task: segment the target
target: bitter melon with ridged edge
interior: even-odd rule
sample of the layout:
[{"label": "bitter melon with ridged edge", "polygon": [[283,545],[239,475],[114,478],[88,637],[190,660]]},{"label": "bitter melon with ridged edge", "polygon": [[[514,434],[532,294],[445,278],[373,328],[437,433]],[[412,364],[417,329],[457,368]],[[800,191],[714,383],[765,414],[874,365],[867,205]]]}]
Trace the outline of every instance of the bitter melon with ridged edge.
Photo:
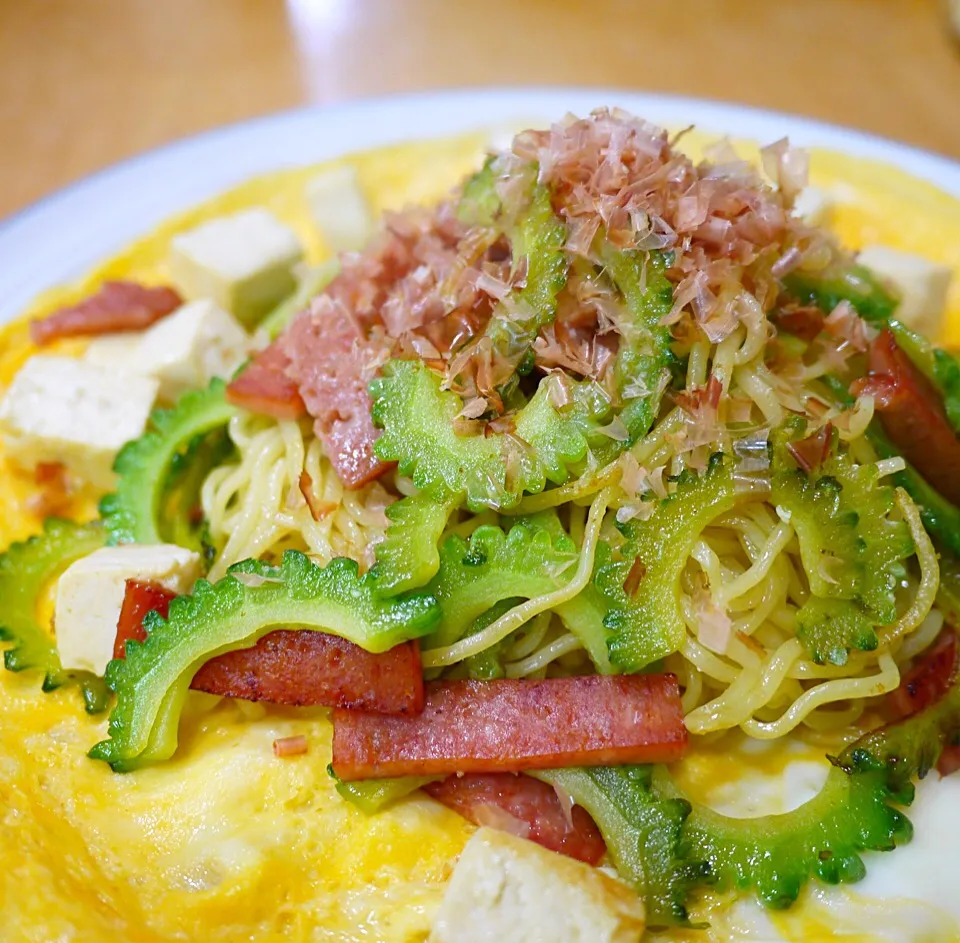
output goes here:
[{"label": "bitter melon with ridged edge", "polygon": [[548,481],[562,485],[571,475],[571,467],[585,460],[592,439],[610,411],[609,399],[592,380],[574,384],[573,401],[560,411],[550,403],[549,382],[541,381],[532,399],[514,415],[514,433],[501,432],[489,435],[459,436],[453,424],[463,405],[459,395],[442,387],[442,378],[420,361],[391,360],[383,367],[382,376],[370,384],[373,422],[383,431],[374,448],[381,460],[398,462],[400,474],[410,476],[422,492],[441,488],[455,495],[464,495],[471,511],[515,507],[524,493],[542,492]]},{"label": "bitter melon with ridged edge", "polygon": [[805,570],[809,576],[811,596],[798,613],[798,636],[817,663],[846,664],[849,649],[874,650],[878,643],[876,628],[893,622],[896,617],[895,591],[906,572],[903,561],[914,552],[908,525],[892,516],[896,509],[894,488],[882,482],[875,463],[858,464],[845,454],[830,456],[811,474],[797,467],[786,451],[789,441],[804,436],[805,426],[801,419],[793,419],[775,433],[773,447],[772,502],[786,514],[796,533]]},{"label": "bitter melon with ridged edge", "polygon": [[107,762],[117,771],[127,771],[171,757],[177,748],[177,725],[193,674],[208,660],[228,651],[253,646],[261,637],[276,628],[302,628],[334,633],[376,654],[432,631],[441,616],[435,597],[422,591],[382,602],[373,594],[369,578],[360,576],[355,561],[338,557],[322,568],[300,552],[288,550],[278,567],[255,561],[238,562],[216,585],[200,579],[191,594],[172,599],[167,620],[151,612],[144,623],[149,635],[143,643],[128,641],[125,659],[111,661],[106,674],[107,683],[118,695],[109,723],[109,739],[96,744],[89,755]]},{"label": "bitter melon with ridged edge", "polygon": [[100,501],[100,513],[110,545],[126,543],[158,544],[168,541],[172,532],[169,522],[161,520],[160,509],[176,457],[187,450],[197,438],[224,427],[238,410],[225,399],[226,384],[215,378],[207,389],[188,392],[181,397],[173,409],[157,409],[151,416],[148,430],[143,436],[126,444],[119,453],[113,466],[118,477],[116,491]]},{"label": "bitter melon with ridged edge", "polygon": [[960,685],[956,680],[944,698],[919,713],[860,738],[835,759],[822,788],[814,797],[790,812],[753,818],[730,818],[688,799],[665,767],[633,766],[536,772],[535,776],[563,788],[598,824],[618,871],[646,897],[650,925],[688,923],[687,897],[698,886],[710,886],[720,890],[755,891],[762,904],[774,908],[790,907],[811,877],[829,884],[857,882],[866,874],[863,851],[890,851],[910,840],[913,830],[910,821],[896,806],[908,806],[914,799],[914,779],[923,777],[935,766],[945,745],[960,743]]},{"label": "bitter melon with ridged edge", "polygon": [[430,648],[449,645],[461,639],[476,620],[502,600],[510,598],[528,598],[555,591],[570,579],[576,568],[578,553],[573,541],[565,534],[555,536],[533,519],[520,519],[506,532],[496,525],[485,525],[476,529],[467,541],[455,535],[448,538],[441,549],[439,571],[427,588],[438,600],[443,616],[429,643]]},{"label": "bitter melon with ridged edge", "polygon": [[54,639],[37,620],[38,601],[45,588],[72,563],[103,546],[105,537],[102,527],[95,523],[81,524],[51,517],[45,522],[43,533],[11,546],[0,557],[0,640],[13,643],[4,653],[4,666],[11,671],[35,670],[43,673],[42,690],[50,691],[71,683],[79,684],[87,713],[95,713],[105,710],[109,702],[109,694],[102,680],[88,673],[63,670]]}]

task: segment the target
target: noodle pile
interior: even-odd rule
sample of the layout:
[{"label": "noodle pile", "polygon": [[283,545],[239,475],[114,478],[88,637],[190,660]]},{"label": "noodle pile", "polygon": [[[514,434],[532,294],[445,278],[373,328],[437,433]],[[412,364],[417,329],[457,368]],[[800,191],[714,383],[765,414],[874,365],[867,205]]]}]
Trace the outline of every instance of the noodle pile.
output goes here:
[{"label": "noodle pile", "polygon": [[[810,736],[852,733],[874,699],[898,687],[903,666],[933,641],[944,619],[935,606],[939,580],[938,559],[912,500],[897,488],[895,515],[908,526],[915,548],[897,592],[897,620],[880,630],[877,650],[851,652],[844,665],[815,663],[797,636],[797,613],[809,597],[811,582],[789,514],[770,500],[768,435],[795,413],[813,418],[815,427],[837,430],[841,450],[861,465],[875,464],[881,478],[902,470],[903,459],[879,459],[865,435],[874,413],[874,399],[863,394],[849,407],[837,406],[823,381],[867,348],[862,324],[845,301],[826,315],[825,329],[801,356],[788,355],[768,311],[756,298],[775,281],[765,263],[756,262],[752,292],[732,281],[730,260],[704,261],[686,240],[670,324],[687,375],[664,400],[650,432],[605,468],[588,459],[586,471],[568,484],[524,497],[508,514],[456,512],[446,531],[465,537],[483,523],[508,527],[517,516],[554,507],[580,554],[574,572],[552,592],[521,602],[479,631],[446,646],[423,651],[423,666],[431,675],[464,676],[466,661],[496,645],[507,677],[539,677],[595,671],[582,642],[554,611],[590,583],[598,541],[617,541],[617,526],[650,514],[654,498],[667,497],[671,481],[686,470],[702,472],[717,451],[736,458],[737,504],[711,522],[696,544],[680,578],[686,641],[662,666],[680,677],[687,726],[694,734],[715,735],[737,728],[759,740],[778,738],[798,729]],[[280,422],[243,415],[232,420],[230,432],[239,460],[214,470],[203,485],[202,504],[219,555],[211,575],[221,577],[231,563],[249,557],[276,560],[286,548],[299,548],[322,562],[343,554],[370,568],[389,521],[384,512],[390,503],[417,490],[394,471],[356,491],[344,490],[314,430],[305,422]],[[781,175],[776,213],[788,215],[792,200],[784,173],[790,158],[778,150]],[[801,227],[798,245],[811,254],[824,251],[816,233]],[[704,265],[721,280],[699,296],[698,265]],[[470,389],[480,405],[470,422],[488,406],[489,390],[478,379]],[[485,281],[501,287],[502,267]],[[614,419],[608,435],[627,438]],[[561,160],[551,172],[573,174]],[[443,264],[454,266],[445,242]],[[696,317],[683,307],[688,294]],[[304,481],[313,500],[304,499]]]}]

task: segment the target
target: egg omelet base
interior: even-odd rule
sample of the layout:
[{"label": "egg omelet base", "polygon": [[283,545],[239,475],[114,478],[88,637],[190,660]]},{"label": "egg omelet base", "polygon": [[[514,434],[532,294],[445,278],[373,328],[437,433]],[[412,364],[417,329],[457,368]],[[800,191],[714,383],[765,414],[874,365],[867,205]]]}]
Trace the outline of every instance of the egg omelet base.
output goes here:
[{"label": "egg omelet base", "polygon": [[[42,694],[36,674],[0,672],[0,942],[9,943],[116,940],[155,943],[171,941],[376,941],[382,943],[423,940],[457,856],[472,827],[427,798],[413,798],[370,818],[340,799],[327,773],[331,729],[325,711],[268,708],[193,694],[188,702],[177,757],[164,765],[121,776],[85,756],[90,746],[106,736],[106,718],[84,715],[75,689]],[[925,254],[960,270],[960,204],[933,187],[890,167],[826,152],[813,153],[811,183],[843,194],[832,224],[848,246],[877,242]],[[328,254],[306,211],[302,187],[317,168],[306,168],[260,177],[169,221],[74,285],[44,293],[29,312],[35,316],[86,294],[107,277],[162,281],[169,236],[205,219],[255,205],[267,206],[296,229],[314,263]],[[412,144],[349,157],[375,210],[437,199],[479,161],[485,137],[480,134],[448,141]],[[42,522],[26,508],[34,483],[0,457],[0,547],[39,531]],[[707,797],[743,778],[743,765],[724,754],[699,751],[680,772],[688,787]],[[24,318],[0,331],[0,387],[6,386],[33,349]],[[822,919],[803,907],[777,926],[784,939],[810,939]],[[273,740],[305,733],[311,746],[307,755],[282,761],[272,757]],[[960,345],[960,274],[951,293],[945,338]],[[94,517],[96,495],[82,495],[72,512],[79,520]],[[767,774],[781,775],[791,757],[775,751],[764,760]],[[683,147],[696,151],[708,137],[699,133],[685,139]],[[60,342],[56,351],[79,355],[81,342]]]}]

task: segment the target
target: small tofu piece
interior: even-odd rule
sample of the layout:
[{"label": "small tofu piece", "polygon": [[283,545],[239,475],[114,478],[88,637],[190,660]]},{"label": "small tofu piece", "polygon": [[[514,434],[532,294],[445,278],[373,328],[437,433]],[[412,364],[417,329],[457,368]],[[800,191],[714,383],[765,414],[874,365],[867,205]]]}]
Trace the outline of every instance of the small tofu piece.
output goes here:
[{"label": "small tofu piece", "polygon": [[491,828],[480,828],[467,843],[454,870],[430,934],[428,943],[507,943],[512,940],[531,943],[637,943],[646,927],[643,901],[628,886],[594,867],[545,849],[531,842]]},{"label": "small tofu piece", "polygon": [[329,248],[334,252],[353,251],[359,250],[367,242],[374,228],[374,218],[371,208],[362,191],[354,167],[346,165],[318,174],[306,184],[306,195],[313,220]]},{"label": "small tofu piece", "polygon": [[122,372],[73,358],[39,355],[29,359],[15,377],[0,405],[0,431],[4,436],[7,456],[28,470],[40,463],[62,462],[80,477],[105,490],[113,486],[112,463],[119,449],[128,441],[142,435],[158,392],[159,383],[156,379]]},{"label": "small tofu piece", "polygon": [[211,299],[203,299],[186,304],[146,331],[131,358],[133,367],[160,380],[160,397],[166,400],[174,400],[186,390],[206,387],[212,378],[219,377],[228,380],[247,357],[252,339],[236,319]]},{"label": "small tofu piece", "polygon": [[144,331],[100,335],[90,342],[83,354],[83,360],[101,367],[133,373],[144,372],[135,364],[140,342],[145,333]]},{"label": "small tofu piece", "polygon": [[866,246],[859,254],[858,261],[892,283],[901,294],[901,301],[894,315],[908,327],[925,335],[933,341],[937,340],[941,332],[952,272],[950,266],[934,262],[922,256],[883,246]]},{"label": "small tofu piece", "polygon": [[246,327],[251,328],[272,308],[295,289],[293,267],[302,257],[302,248],[296,233],[264,208],[254,208],[231,215],[216,218],[171,239],[169,267],[173,283],[189,300],[211,299],[231,313]]},{"label": "small tofu piece", "polygon": [[833,196],[825,190],[811,186],[806,186],[798,196],[794,205],[794,213],[812,226],[826,226],[829,222],[832,210],[836,202]]},{"label": "small tofu piece", "polygon": [[63,667],[69,670],[86,670],[102,676],[113,654],[118,622],[128,579],[159,584],[178,594],[189,592],[201,574],[201,555],[175,545],[127,545],[103,548],[77,561],[65,570],[57,585],[55,616],[56,639]]}]

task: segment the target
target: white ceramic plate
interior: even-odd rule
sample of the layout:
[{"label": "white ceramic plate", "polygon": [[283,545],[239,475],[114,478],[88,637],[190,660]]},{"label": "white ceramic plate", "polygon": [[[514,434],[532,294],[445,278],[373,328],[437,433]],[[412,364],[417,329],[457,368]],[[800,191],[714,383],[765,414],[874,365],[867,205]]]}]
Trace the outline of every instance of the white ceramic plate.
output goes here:
[{"label": "white ceramic plate", "polygon": [[620,106],[661,125],[695,124],[705,129],[768,142],[788,134],[797,145],[821,145],[851,154],[888,161],[960,197],[960,164],[907,146],[862,133],[793,116],[730,104],[611,89],[555,89],[494,89],[436,92],[369,100],[327,108],[299,109],[221,128],[145,153],[95,174],[36,203],[0,224],[0,324],[20,313],[39,291],[77,276],[165,218],[250,177],[263,172],[310,163],[344,153],[407,140],[446,136],[488,126],[549,123],[567,112],[584,114],[601,105]]}]

